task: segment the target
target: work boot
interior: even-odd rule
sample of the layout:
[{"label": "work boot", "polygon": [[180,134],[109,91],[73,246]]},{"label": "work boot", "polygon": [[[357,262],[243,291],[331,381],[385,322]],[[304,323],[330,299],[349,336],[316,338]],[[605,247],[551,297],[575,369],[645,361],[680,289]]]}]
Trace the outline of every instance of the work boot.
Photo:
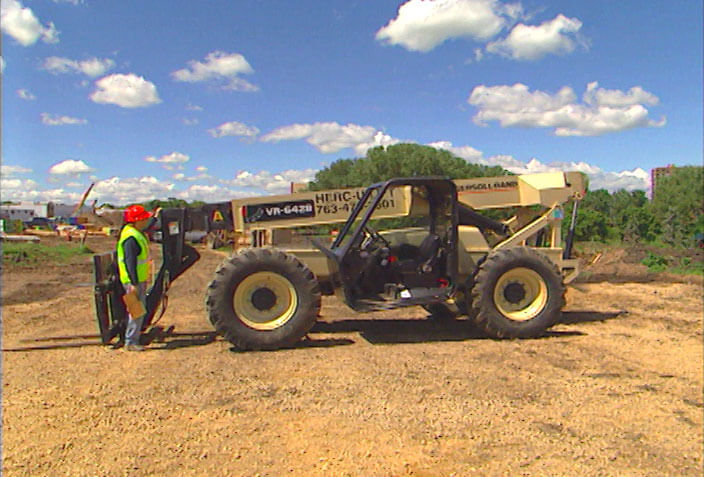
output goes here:
[{"label": "work boot", "polygon": [[145,351],[145,347],[141,345],[137,344],[128,344],[126,345],[125,346],[125,350],[128,351],[137,351],[142,352],[140,351]]}]

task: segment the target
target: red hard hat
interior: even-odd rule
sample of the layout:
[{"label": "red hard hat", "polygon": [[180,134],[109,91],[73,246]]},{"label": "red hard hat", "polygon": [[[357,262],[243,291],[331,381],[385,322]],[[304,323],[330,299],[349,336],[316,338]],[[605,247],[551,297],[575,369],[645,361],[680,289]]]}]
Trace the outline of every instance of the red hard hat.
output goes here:
[{"label": "red hard hat", "polygon": [[152,217],[154,215],[152,213],[147,211],[143,206],[139,205],[131,205],[124,210],[124,221],[128,223],[133,223],[142,220],[147,219]]}]

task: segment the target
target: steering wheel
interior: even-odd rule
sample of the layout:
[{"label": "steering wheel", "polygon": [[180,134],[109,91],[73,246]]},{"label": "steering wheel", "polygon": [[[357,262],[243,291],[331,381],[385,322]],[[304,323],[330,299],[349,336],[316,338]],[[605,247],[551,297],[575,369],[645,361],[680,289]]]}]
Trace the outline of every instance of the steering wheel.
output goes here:
[{"label": "steering wheel", "polygon": [[360,273],[360,278],[364,277],[369,272],[385,258],[389,255],[390,242],[370,226],[365,226],[363,230],[365,235],[360,252],[360,257],[363,261]]},{"label": "steering wheel", "polygon": [[372,243],[376,241],[381,242],[383,246],[388,248],[391,246],[390,242],[386,239],[377,231],[368,225],[364,226],[364,232],[372,239]]}]

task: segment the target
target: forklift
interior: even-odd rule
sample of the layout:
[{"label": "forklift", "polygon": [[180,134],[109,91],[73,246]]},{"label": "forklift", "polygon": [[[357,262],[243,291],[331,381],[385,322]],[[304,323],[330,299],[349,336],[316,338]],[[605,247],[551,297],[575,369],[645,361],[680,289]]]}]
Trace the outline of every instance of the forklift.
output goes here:
[{"label": "forklift", "polygon": [[[220,263],[206,292],[206,308],[211,323],[219,334],[242,350],[267,350],[292,347],[310,331],[319,317],[322,295],[336,294],[345,304],[358,313],[421,306],[435,316],[450,319],[465,317],[494,339],[538,337],[559,320],[565,303],[565,286],[579,274],[578,262],[571,254],[578,203],[585,191],[585,177],[579,173],[546,174],[454,180],[438,177],[397,178],[375,184],[359,191],[312,192],[211,204],[195,209],[163,209],[159,225],[162,237],[162,265],[147,296],[145,328],[151,324],[160,305],[163,311],[169,285],[199,259],[199,253],[183,239],[186,231],[199,227],[211,230],[297,226],[329,223],[339,220],[341,208],[350,210],[334,241],[328,245],[312,238],[309,248],[281,248],[262,243],[240,249]],[[108,343],[123,332],[126,315],[121,298],[123,292],[117,279],[114,254],[107,253],[94,256],[96,313],[103,342]],[[505,220],[495,220],[473,208],[513,208],[515,215]],[[564,244],[560,232],[564,214],[562,204],[573,201],[571,224]],[[332,209],[330,200],[348,200]]]}]

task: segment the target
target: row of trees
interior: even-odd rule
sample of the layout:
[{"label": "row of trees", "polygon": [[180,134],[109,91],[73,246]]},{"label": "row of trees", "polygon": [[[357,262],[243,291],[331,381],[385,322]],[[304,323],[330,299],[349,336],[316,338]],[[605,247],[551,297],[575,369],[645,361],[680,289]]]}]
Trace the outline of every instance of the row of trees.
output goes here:
[{"label": "row of trees", "polygon": [[704,176],[702,167],[689,166],[673,168],[669,175],[660,178],[652,200],[648,200],[644,191],[638,190],[630,192],[619,190],[612,194],[603,189],[590,191],[580,205],[580,212],[576,235],[577,240],[644,242],[660,241],[668,245],[690,247],[694,245],[704,231]]},{"label": "row of trees", "polygon": [[[654,199],[650,201],[643,190],[629,191],[621,190],[611,193],[604,189],[589,191],[581,203],[575,238],[579,241],[599,241],[652,242],[659,241],[669,245],[690,247],[694,245],[697,234],[704,233],[704,180],[702,167],[680,167],[672,169],[671,175],[660,177]],[[447,151],[415,144],[399,144],[391,146],[370,149],[364,158],[338,160],[318,172],[310,186],[311,190],[364,186],[394,177],[429,176],[447,176],[454,179],[463,178],[506,175],[510,173],[502,168],[471,164]]]},{"label": "row of trees", "polygon": [[356,159],[341,159],[334,162],[317,173],[314,180],[308,187],[312,190],[319,190],[350,187],[361,187],[392,178],[397,177],[438,176],[447,176],[453,179],[489,176],[498,176],[508,174],[504,169],[498,166],[492,167],[469,163],[445,150],[439,150],[433,147],[414,144],[399,144],[386,147],[377,147],[368,150],[365,157]]}]

